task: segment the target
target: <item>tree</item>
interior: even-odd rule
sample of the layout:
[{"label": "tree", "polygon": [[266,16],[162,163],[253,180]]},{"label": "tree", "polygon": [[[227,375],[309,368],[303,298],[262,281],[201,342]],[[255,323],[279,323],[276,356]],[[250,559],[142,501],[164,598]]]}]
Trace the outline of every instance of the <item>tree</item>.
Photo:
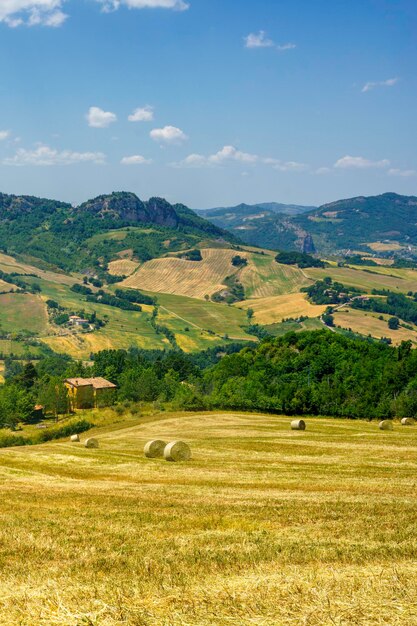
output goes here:
[{"label": "tree", "polygon": [[327,313],[322,316],[322,319],[325,325],[330,327],[334,327],[334,317],[332,314],[328,313]]},{"label": "tree", "polygon": [[248,320],[250,323],[253,318],[254,314],[254,310],[252,308],[248,308],[246,314]]},{"label": "tree", "polygon": [[67,388],[64,385],[62,381],[59,377],[52,376],[44,381],[41,385],[39,390],[38,399],[39,403],[43,405],[46,413],[52,413],[57,421],[59,414],[65,414],[69,412],[70,406]]},{"label": "tree", "polygon": [[400,323],[399,325],[399,321],[398,317],[390,317],[388,321],[388,327],[392,330],[398,330]]}]

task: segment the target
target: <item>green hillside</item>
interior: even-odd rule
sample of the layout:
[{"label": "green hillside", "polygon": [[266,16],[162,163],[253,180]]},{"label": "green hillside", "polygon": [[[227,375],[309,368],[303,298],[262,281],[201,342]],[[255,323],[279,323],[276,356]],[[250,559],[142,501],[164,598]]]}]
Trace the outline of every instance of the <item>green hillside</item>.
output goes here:
[{"label": "green hillside", "polygon": [[[126,250],[140,262],[160,256],[165,253],[190,248],[203,239],[233,241],[233,237],[200,217],[183,205],[172,205],[162,198],[152,198],[144,203],[133,193],[121,192],[95,198],[76,207],[57,201],[26,196],[15,196],[0,194],[0,250],[9,254],[31,258],[32,264],[39,265],[45,264],[68,271],[83,270],[105,273],[108,262],[116,258],[119,253]],[[114,236],[114,229],[122,230],[120,236]]]},{"label": "green hillside", "polygon": [[274,249],[304,249],[312,237],[313,245],[311,251],[315,248],[319,254],[346,254],[350,251],[354,251],[403,258],[417,259],[417,197],[388,193],[378,196],[352,198],[331,203],[309,211],[296,214],[278,213],[264,208],[260,205],[253,206],[241,205],[232,209],[220,209],[204,212],[204,215],[219,227],[228,229],[248,244]]}]

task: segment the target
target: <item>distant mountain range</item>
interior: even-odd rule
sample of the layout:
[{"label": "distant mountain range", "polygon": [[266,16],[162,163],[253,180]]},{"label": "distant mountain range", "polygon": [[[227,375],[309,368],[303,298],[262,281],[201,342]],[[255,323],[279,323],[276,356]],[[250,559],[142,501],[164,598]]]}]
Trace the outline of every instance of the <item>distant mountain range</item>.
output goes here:
[{"label": "distant mountain range", "polygon": [[217,226],[228,230],[248,244],[274,249],[303,249],[308,252],[316,251],[320,254],[342,254],[350,251],[388,253],[404,257],[415,256],[417,252],[417,196],[403,196],[393,193],[386,193],[378,196],[366,197],[362,196],[338,201],[316,208],[270,203],[255,205],[244,204],[229,208],[208,210],[199,212]]}]

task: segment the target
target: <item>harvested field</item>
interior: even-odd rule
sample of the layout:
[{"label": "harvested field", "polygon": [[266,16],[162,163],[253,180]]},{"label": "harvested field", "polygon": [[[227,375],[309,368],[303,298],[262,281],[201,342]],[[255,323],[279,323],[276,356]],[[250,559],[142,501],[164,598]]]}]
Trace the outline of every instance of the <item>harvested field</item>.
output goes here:
[{"label": "harvested field", "polygon": [[401,327],[397,330],[391,330],[388,326],[388,319],[392,316],[388,315],[382,315],[383,320],[379,319],[380,314],[369,312],[364,313],[363,311],[347,308],[343,308],[335,312],[334,317],[334,324],[364,335],[370,335],[376,338],[386,337],[391,339],[394,345],[398,345],[403,341],[411,340],[415,345],[417,342],[417,327],[411,324],[407,324],[414,328],[414,330],[409,330],[405,328]]},{"label": "harvested field", "polygon": [[[290,431],[290,417],[225,413],[187,414],[148,417],[141,425],[96,429],[81,437],[98,437],[100,448],[89,450],[66,441],[0,451],[2,492],[0,625],[5,626],[75,626],[89,624],[96,626],[335,626],[411,626],[417,622],[417,602],[414,591],[417,582],[414,472],[417,453],[415,429],[394,424],[394,432],[379,431],[377,423],[310,418],[306,432]],[[169,441],[177,437],[192,446],[193,458],[185,464],[169,464],[162,459],[144,459],[143,444],[156,437]]]},{"label": "harvested field", "polygon": [[[121,286],[141,289],[158,293],[174,294],[203,299],[206,294],[210,295],[224,288],[223,282],[224,278],[236,272],[237,268],[232,265],[231,261],[236,252],[232,250],[220,249],[202,249],[203,260],[198,262],[169,257],[154,259],[142,265],[135,273],[120,284]],[[248,256],[244,251],[241,256]]]},{"label": "harvested field", "polygon": [[409,291],[416,291],[417,277],[417,272],[414,270],[404,270],[381,266],[373,266],[366,269],[359,265],[356,269],[343,267],[309,268],[304,270],[305,274],[315,280],[320,280],[327,276],[331,276],[333,280],[337,281],[349,286],[354,286],[362,289],[370,293],[373,289],[386,289],[398,292],[406,293]]},{"label": "harvested field", "polygon": [[254,312],[254,322],[261,324],[272,324],[283,320],[290,317],[297,318],[301,316],[318,317],[324,312],[326,307],[312,304],[307,299],[305,293],[293,293],[284,295],[266,298],[262,298],[241,302],[234,306],[246,309],[251,308]]},{"label": "harvested field", "polygon": [[394,242],[374,242],[366,244],[362,244],[367,246],[371,249],[377,252],[381,252],[398,251],[404,248],[405,247],[401,245],[397,242],[392,241]]},{"label": "harvested field", "polygon": [[139,263],[128,259],[122,259],[113,261],[108,264],[108,268],[109,274],[116,276],[129,276],[135,272],[139,268]]}]

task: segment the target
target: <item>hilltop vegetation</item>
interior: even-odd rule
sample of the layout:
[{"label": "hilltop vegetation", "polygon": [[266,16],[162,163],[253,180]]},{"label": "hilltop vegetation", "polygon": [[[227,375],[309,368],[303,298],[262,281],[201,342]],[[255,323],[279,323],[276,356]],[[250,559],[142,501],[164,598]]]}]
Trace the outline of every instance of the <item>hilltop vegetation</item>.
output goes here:
[{"label": "hilltop vegetation", "polygon": [[98,197],[75,207],[62,202],[26,196],[10,196],[0,193],[0,249],[10,254],[28,256],[67,271],[91,269],[105,273],[108,262],[114,259],[122,250],[131,250],[132,255],[143,261],[159,256],[170,250],[181,250],[191,247],[202,239],[215,239],[232,240],[231,235],[214,226],[183,205],[171,205],[162,198],[153,198],[143,203],[135,194],[122,192]]}]

